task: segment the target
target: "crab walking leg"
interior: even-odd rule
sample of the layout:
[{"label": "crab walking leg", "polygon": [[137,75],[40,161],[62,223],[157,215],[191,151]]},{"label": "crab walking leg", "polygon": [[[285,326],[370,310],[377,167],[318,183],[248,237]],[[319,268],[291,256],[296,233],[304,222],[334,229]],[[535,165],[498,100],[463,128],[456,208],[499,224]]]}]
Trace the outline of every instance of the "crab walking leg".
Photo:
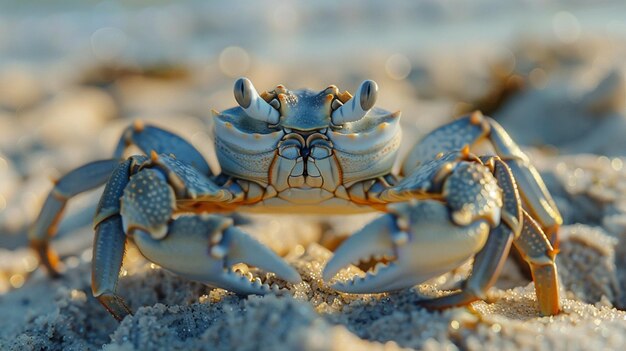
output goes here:
[{"label": "crab walking leg", "polygon": [[553,246],[558,246],[558,238],[557,234],[559,226],[562,224],[562,218],[554,201],[548,191],[539,173],[531,163],[526,154],[524,154],[503,128],[491,118],[486,118],[490,125],[491,129],[489,138],[497,154],[507,163],[513,174],[520,189],[520,193],[526,207],[534,219],[538,221],[542,229],[542,233],[545,233]]},{"label": "crab walking leg", "polygon": [[132,313],[122,298],[116,293],[117,285],[124,255],[126,236],[123,231],[121,217],[117,215],[108,218],[96,226],[96,232],[93,249],[92,280],[92,293],[99,301],[112,315],[116,319],[120,321],[127,315]]},{"label": "crab walking leg", "polygon": [[184,139],[177,135],[154,126],[146,125],[137,120],[133,125],[129,126],[124,132],[114,153],[115,157],[122,157],[126,148],[132,145],[137,145],[147,156],[153,151],[159,154],[163,154],[174,155],[177,159],[193,166],[203,174],[208,176],[212,174],[207,162],[197,149]]},{"label": "crab walking leg", "polygon": [[419,166],[437,158],[437,154],[452,152],[462,150],[465,146],[473,144],[487,136],[489,129],[488,123],[481,118],[475,118],[466,116],[444,125],[430,132],[414,145],[410,152],[402,163],[401,172],[404,176],[409,176],[415,172]]},{"label": "crab walking leg", "polygon": [[557,315],[560,309],[558,277],[555,262],[555,258],[557,251],[551,245],[541,230],[538,224],[528,213],[524,211],[523,221],[524,223],[520,236],[514,241],[514,244],[530,267],[534,283],[540,311],[543,315]]},{"label": "crab walking leg", "polygon": [[486,162],[493,170],[499,185],[503,190],[503,207],[501,223],[491,231],[485,245],[475,257],[471,275],[464,283],[460,291],[441,297],[421,302],[425,307],[439,309],[448,307],[465,305],[477,300],[486,298],[485,293],[496,281],[510,250],[513,241],[519,234],[521,230],[522,213],[521,202],[513,176],[507,165],[495,156]]},{"label": "crab walking leg", "polygon": [[120,199],[128,183],[133,164],[142,159],[136,156],[120,164],[111,175],[102,195],[94,218],[95,234],[93,249],[92,268],[92,293],[100,302],[117,320],[121,320],[127,315],[131,313],[121,297],[116,294],[117,284],[125,250],[126,236],[123,230],[120,214]]},{"label": "crab walking leg", "polygon": [[56,234],[57,226],[67,201],[76,195],[85,191],[93,189],[105,183],[113,171],[121,161],[114,159],[91,162],[70,172],[58,180],[46,199],[38,218],[28,232],[31,247],[36,251],[40,259],[40,263],[46,267],[51,275],[55,276],[59,274],[57,267],[58,259],[56,255],[49,246],[50,239]]}]

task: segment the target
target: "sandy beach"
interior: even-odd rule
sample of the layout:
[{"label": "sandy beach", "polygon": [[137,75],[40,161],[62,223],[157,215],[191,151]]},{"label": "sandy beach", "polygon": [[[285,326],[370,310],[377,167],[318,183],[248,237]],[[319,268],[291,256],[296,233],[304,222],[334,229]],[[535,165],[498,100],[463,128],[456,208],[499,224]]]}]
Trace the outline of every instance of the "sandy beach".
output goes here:
[{"label": "sandy beach", "polygon": [[[460,2],[401,2],[392,7],[375,1],[310,4],[302,1],[214,4],[197,1],[120,4],[107,1],[86,4],[73,1],[57,1],[44,5],[28,2],[19,5],[0,1],[0,350],[570,350],[626,350],[626,84],[626,5],[616,1],[587,4],[482,1],[471,5]],[[261,92],[282,83],[289,88],[323,89],[330,84],[354,92],[364,79],[374,79],[379,87],[377,106],[400,112],[404,137],[399,154],[404,155],[427,132],[465,113],[479,109],[502,124],[538,168],[563,217],[557,261],[562,313],[546,318],[538,313],[534,285],[514,259],[509,259],[486,300],[439,312],[420,307],[420,300],[449,293],[471,273],[472,261],[449,273],[407,290],[380,294],[344,294],[332,289],[320,273],[338,244],[380,214],[323,216],[234,215],[235,223],[285,259],[303,278],[295,285],[254,267],[238,267],[282,288],[275,294],[243,297],[181,278],[144,259],[132,243],[127,250],[117,290],[135,313],[118,323],[91,295],[92,219],[102,188],[77,196],[69,204],[52,245],[61,257],[62,277],[50,279],[28,246],[27,234],[56,178],[87,162],[110,157],[124,129],[137,120],[165,128],[184,137],[204,155],[215,173],[220,171],[213,144],[211,109],[222,110],[236,105],[232,85],[238,77],[249,76]],[[332,281],[345,281],[365,272],[352,265]]]}]

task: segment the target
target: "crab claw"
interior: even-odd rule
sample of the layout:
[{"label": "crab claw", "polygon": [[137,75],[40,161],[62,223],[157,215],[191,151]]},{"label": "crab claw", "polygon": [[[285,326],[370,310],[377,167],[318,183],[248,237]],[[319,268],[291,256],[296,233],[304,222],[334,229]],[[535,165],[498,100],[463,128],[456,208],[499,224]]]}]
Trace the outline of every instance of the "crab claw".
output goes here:
[{"label": "crab claw", "polygon": [[228,267],[238,263],[244,263],[249,265],[256,266],[266,271],[274,272],[279,277],[292,283],[297,283],[301,282],[301,278],[298,272],[275,253],[264,245],[254,239],[240,229],[235,227],[231,227],[225,231],[225,239],[230,245],[228,254],[225,258],[225,262]]},{"label": "crab claw", "polygon": [[272,287],[250,274],[241,274],[234,271],[232,265],[239,263],[255,266],[264,270],[275,273],[280,278],[293,283],[299,283],[301,279],[297,271],[291,267],[275,253],[237,228],[232,226],[232,221],[225,217],[210,215],[212,216],[183,216],[178,218],[171,224],[167,234],[163,239],[156,240],[146,232],[139,230],[134,232],[135,243],[143,255],[151,261],[172,272],[192,280],[198,281],[210,286],[222,288],[242,295],[255,294],[265,294],[272,291]]},{"label": "crab claw", "polygon": [[480,220],[467,226],[459,226],[450,221],[449,212],[445,205],[435,201],[420,201],[420,202],[394,205],[393,214],[386,214],[370,223],[346,240],[337,250],[323,271],[323,277],[327,282],[343,268],[350,264],[384,258],[387,263],[379,262],[374,269],[363,277],[353,279],[347,282],[337,282],[331,286],[336,290],[349,293],[379,293],[408,288],[440,275],[459,266],[483,247],[490,229],[486,221]]}]

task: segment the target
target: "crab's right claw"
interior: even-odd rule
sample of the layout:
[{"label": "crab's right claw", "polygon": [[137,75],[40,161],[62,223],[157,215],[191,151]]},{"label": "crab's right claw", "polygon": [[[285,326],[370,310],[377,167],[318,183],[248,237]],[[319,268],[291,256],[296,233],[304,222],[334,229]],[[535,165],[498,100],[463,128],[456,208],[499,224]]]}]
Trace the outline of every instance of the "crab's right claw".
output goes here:
[{"label": "crab's right claw", "polygon": [[335,290],[351,293],[378,293],[408,288],[449,271],[461,264],[479,250],[484,244],[489,231],[489,225],[484,221],[478,221],[466,226],[458,226],[451,222],[446,206],[436,201],[427,200],[413,203],[396,204],[393,209],[394,213],[384,215],[370,223],[346,240],[337,250],[323,271],[323,278],[328,282],[343,268],[349,265],[372,260],[380,261],[371,272],[367,273],[365,277],[356,278],[348,282],[338,282],[332,285]]},{"label": "crab's right claw", "polygon": [[148,259],[177,274],[212,286],[222,288],[242,295],[255,294],[265,294],[271,291],[273,287],[250,274],[242,274],[233,270],[233,265],[239,263],[255,266],[263,270],[274,273],[280,278],[292,283],[297,283],[302,281],[298,272],[267,247],[252,238],[236,227],[232,226],[232,219],[215,215],[207,216],[181,216],[171,223],[167,235],[161,239],[155,239],[146,232],[137,230],[134,234],[135,241],[139,249]]}]

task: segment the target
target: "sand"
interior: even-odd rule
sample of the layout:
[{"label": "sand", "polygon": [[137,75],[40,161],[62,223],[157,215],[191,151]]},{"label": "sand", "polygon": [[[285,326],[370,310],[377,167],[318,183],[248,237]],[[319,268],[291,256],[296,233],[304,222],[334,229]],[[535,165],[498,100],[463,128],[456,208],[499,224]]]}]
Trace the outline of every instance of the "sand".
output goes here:
[{"label": "sand", "polygon": [[[522,5],[492,6],[493,15],[485,17],[480,6],[407,2],[393,6],[348,1],[330,11],[327,3],[281,2],[269,7],[258,4],[241,7],[191,2],[128,7],[107,2],[85,5],[63,2],[47,8],[0,5],[0,316],[0,350],[393,350],[400,349],[449,350],[625,350],[626,346],[626,127],[623,4],[610,2],[590,12],[584,5],[559,10]],[[378,106],[403,110],[402,125],[406,133],[401,152],[406,153],[415,139],[465,111],[482,110],[498,119],[529,155],[542,174],[564,217],[557,263],[561,285],[562,314],[542,318],[537,311],[534,287],[511,258],[487,300],[437,313],[420,307],[419,300],[449,292],[470,272],[471,262],[448,274],[411,289],[386,294],[356,295],[337,293],[321,280],[321,270],[338,242],[377,215],[325,217],[254,216],[237,217],[237,223],[284,258],[301,273],[304,282],[292,285],[251,267],[251,271],[285,289],[276,295],[242,297],[180,278],[143,259],[132,244],[128,249],[118,290],[135,312],[118,324],[91,295],[91,220],[101,189],[78,197],[71,202],[53,245],[63,258],[64,276],[53,280],[37,267],[36,258],[27,247],[26,230],[38,212],[53,179],[88,161],[110,156],[123,129],[137,119],[162,126],[187,138],[206,156],[214,170],[219,170],[211,143],[211,107],[220,110],[233,106],[232,83],[240,75],[249,76],[261,91],[282,82],[293,89],[306,86],[321,89],[331,83],[352,91],[365,78],[376,80],[380,87]],[[363,272],[352,266],[335,279],[346,279]],[[389,32],[374,31],[372,23],[389,24]]]},{"label": "sand", "polygon": [[[365,350],[410,348],[435,350],[464,349],[516,349],[557,350],[620,349],[626,344],[626,313],[613,308],[618,290],[615,286],[614,240],[597,228],[576,225],[564,227],[563,253],[557,261],[563,283],[562,314],[552,317],[540,317],[537,311],[533,286],[518,279],[522,286],[510,289],[491,289],[488,302],[476,302],[469,307],[433,312],[419,307],[419,299],[443,293],[437,287],[459,278],[451,276],[437,282],[392,294],[356,295],[337,293],[321,281],[321,269],[332,253],[317,244],[310,244],[303,253],[291,252],[287,260],[302,274],[304,282],[294,285],[277,282],[290,290],[279,295],[240,297],[220,289],[210,289],[177,277],[136,257],[137,253],[131,250],[132,264],[127,263],[119,290],[137,313],[117,324],[90,294],[88,260],[81,259],[77,266],[66,271],[62,279],[53,281],[38,272],[21,288],[2,295],[0,305],[1,311],[10,311],[0,323],[0,348],[5,349],[77,349],[134,350],[160,349],[277,350]],[[584,243],[589,237],[604,244],[600,249]],[[336,279],[346,279],[357,272],[359,268],[353,267]],[[576,268],[584,265],[596,267],[580,274]],[[504,276],[514,276],[516,272],[504,272]],[[517,270],[513,264],[507,270]]]}]

